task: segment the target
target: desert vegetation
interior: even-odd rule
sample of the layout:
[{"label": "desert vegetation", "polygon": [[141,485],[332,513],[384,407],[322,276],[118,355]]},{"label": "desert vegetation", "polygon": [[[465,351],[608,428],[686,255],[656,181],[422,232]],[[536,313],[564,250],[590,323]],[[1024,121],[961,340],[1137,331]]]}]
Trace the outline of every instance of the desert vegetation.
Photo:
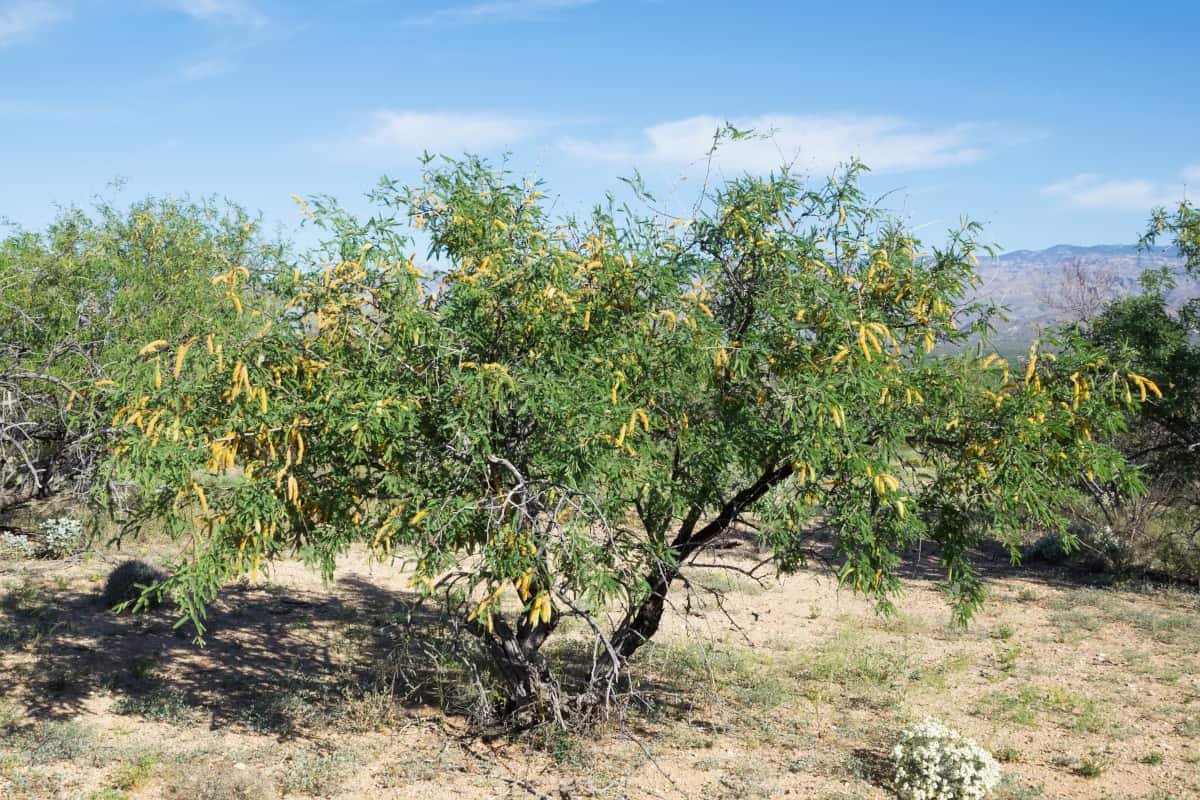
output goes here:
[{"label": "desert vegetation", "polygon": [[[987,335],[1003,310],[974,300],[981,229],[970,222],[925,244],[859,189],[859,163],[821,182],[785,170],[708,185],[685,215],[665,214],[639,178],[582,217],[554,217],[542,184],[473,157],[427,160],[418,186],[381,181],[370,216],[353,216],[325,197],[297,198],[316,246],[272,242],[242,209],[171,199],[64,212],[44,233],[15,232],[0,245],[0,664],[0,784],[15,798],[429,796],[432,786],[467,796],[509,796],[1182,797],[1196,793],[1200,638],[1196,303],[1168,305],[1169,273],[1147,272],[1139,294],[1105,297],[1073,323],[1045,331],[1018,359],[992,352]],[[1200,273],[1200,214],[1186,205],[1154,214],[1144,241],[1169,240]],[[713,144],[748,134],[727,126]]]}]

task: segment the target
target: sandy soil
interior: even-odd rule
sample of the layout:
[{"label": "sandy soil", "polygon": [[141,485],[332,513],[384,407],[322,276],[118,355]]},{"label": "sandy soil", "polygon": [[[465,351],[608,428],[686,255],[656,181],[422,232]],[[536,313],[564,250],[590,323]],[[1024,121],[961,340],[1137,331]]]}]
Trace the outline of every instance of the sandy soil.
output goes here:
[{"label": "sandy soil", "polygon": [[[207,647],[197,648],[166,611],[142,617],[114,616],[95,601],[105,574],[128,553],[100,552],[76,562],[0,563],[0,797],[127,798],[457,798],[890,797],[888,746],[906,722],[935,715],[1001,756],[1006,780],[997,798],[1200,798],[1200,599],[1186,592],[1095,585],[1089,576],[1034,569],[1013,572],[1002,559],[988,563],[992,600],[967,632],[952,629],[931,561],[913,562],[899,616],[884,618],[815,569],[759,586],[733,572],[694,570],[692,606],[671,617],[657,644],[644,650],[637,666],[639,698],[622,720],[584,737],[544,729],[508,737],[483,734],[453,709],[469,692],[452,669],[413,688],[391,662],[414,602],[404,572],[351,555],[330,586],[294,562],[281,564],[259,585],[231,587],[213,609]],[[729,563],[748,565],[753,554],[746,548],[724,554]],[[704,588],[724,591],[723,611]]]}]

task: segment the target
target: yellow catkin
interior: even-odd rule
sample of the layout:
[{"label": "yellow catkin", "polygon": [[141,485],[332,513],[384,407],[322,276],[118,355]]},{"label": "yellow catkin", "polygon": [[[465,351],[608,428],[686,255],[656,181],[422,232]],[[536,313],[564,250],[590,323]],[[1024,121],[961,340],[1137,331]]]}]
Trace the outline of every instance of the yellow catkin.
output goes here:
[{"label": "yellow catkin", "polygon": [[193,336],[180,346],[176,355],[173,372],[173,376],[176,380],[180,377],[184,363],[185,358],[189,348],[194,344],[198,337]]},{"label": "yellow catkin", "polygon": [[139,357],[145,357],[154,353],[166,346],[168,342],[160,339],[150,342],[141,349],[138,354]]}]

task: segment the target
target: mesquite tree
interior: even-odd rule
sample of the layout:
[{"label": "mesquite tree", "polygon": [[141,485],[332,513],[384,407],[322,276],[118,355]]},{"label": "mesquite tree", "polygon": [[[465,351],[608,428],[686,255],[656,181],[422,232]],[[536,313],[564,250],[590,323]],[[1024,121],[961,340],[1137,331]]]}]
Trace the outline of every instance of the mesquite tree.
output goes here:
[{"label": "mesquite tree", "polygon": [[[888,605],[897,592],[901,551],[920,537],[937,542],[953,609],[965,620],[984,594],[968,554],[989,530],[1011,539],[1025,525],[1057,526],[1056,512],[1083,472],[1102,480],[1131,481],[1116,452],[1099,442],[1117,430],[1141,383],[1076,340],[1012,365],[993,354],[934,355],[935,345],[956,345],[986,328],[986,310],[962,305],[974,279],[975,226],[952,233],[943,247],[928,250],[862,197],[856,165],[820,186],[789,173],[738,178],[708,192],[685,218],[655,215],[650,197],[633,182],[643,213],[610,201],[582,219],[552,219],[537,184],[515,180],[479,160],[427,162],[423,185],[409,190],[385,181],[375,195],[380,213],[362,222],[316,198],[304,210],[327,234],[325,244],[278,281],[289,306],[275,313],[241,296],[242,268],[221,269],[213,280],[236,310],[256,320],[242,336],[199,324],[184,338],[146,343],[135,370],[114,389],[124,400],[114,469],[141,480],[152,513],[186,546],[162,588],[202,632],[205,606],[225,582],[295,553],[330,575],[337,556],[358,543],[380,559],[410,558],[415,589],[444,597],[489,651],[512,708],[559,706],[563,699],[542,647],[566,617],[581,618],[594,637],[597,657],[579,705],[602,706],[637,650],[656,634],[681,567],[748,520],[784,572],[802,566],[817,528],[834,536],[839,581]],[[427,236],[437,272],[417,268],[405,224]]]},{"label": "mesquite tree", "polygon": [[44,232],[13,231],[0,242],[0,514],[31,499],[67,488],[87,490],[95,461],[102,456],[114,396],[94,388],[109,385],[113,368],[124,368],[146,338],[174,337],[202,321],[224,327],[239,324],[237,315],[210,285],[212,270],[224,260],[244,264],[257,272],[275,251],[261,239],[256,221],[237,208],[173,198],[148,198],[123,209],[101,202],[91,214],[81,209],[65,209]]}]

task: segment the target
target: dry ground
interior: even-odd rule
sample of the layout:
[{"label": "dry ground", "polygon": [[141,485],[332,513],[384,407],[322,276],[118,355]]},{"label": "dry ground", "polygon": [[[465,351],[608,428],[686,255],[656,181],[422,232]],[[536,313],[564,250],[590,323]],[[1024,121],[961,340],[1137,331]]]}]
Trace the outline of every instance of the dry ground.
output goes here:
[{"label": "dry ground", "polygon": [[[113,616],[95,601],[105,575],[126,553],[97,551],[74,563],[38,561],[0,564],[0,798],[31,798],[258,800],[262,798],[746,798],[887,798],[887,747],[904,723],[935,715],[983,743],[1003,761],[1002,798],[1200,798],[1200,600],[1193,593],[1088,584],[1085,577],[990,564],[991,602],[968,631],[952,630],[929,563],[914,563],[899,616],[884,619],[815,570],[759,586],[732,572],[693,570],[696,585],[725,590],[727,617],[703,592],[638,659],[641,698],[620,723],[583,738],[545,729],[507,738],[475,735],[462,717],[445,711],[468,694],[461,673],[448,666],[416,689],[397,677],[391,657],[414,606],[403,572],[347,556],[335,584],[327,586],[296,563],[283,564],[256,586],[231,587],[213,610],[208,647],[197,649],[164,611],[145,617]],[[753,555],[745,550],[726,555],[734,562]]]}]

